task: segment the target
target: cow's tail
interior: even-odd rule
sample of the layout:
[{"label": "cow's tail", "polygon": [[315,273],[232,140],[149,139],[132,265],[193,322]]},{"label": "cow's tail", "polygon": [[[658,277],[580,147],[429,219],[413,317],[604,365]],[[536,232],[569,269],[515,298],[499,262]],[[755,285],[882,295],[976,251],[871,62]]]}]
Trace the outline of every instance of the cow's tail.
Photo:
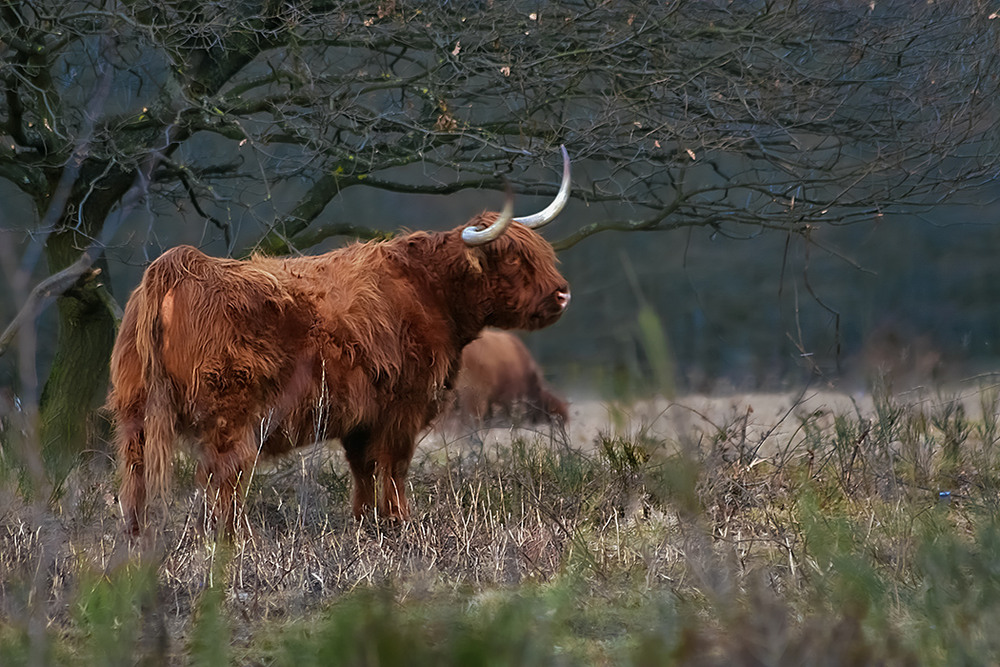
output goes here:
[{"label": "cow's tail", "polygon": [[195,268],[192,261],[196,263],[201,254],[193,248],[182,246],[167,251],[151,264],[145,272],[140,286],[133,298],[139,298],[137,313],[136,348],[141,366],[144,386],[148,389],[144,421],[145,443],[143,450],[143,466],[146,491],[150,498],[163,497],[169,492],[172,473],[173,453],[177,436],[176,402],[172,385],[164,366],[163,343],[164,311],[172,309],[172,302],[164,303],[168,295],[186,275],[190,275]]}]

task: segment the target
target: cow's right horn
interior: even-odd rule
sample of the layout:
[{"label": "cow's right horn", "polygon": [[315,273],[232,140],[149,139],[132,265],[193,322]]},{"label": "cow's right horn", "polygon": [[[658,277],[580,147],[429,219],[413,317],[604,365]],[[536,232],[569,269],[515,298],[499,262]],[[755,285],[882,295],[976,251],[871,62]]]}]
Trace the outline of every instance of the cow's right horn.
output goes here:
[{"label": "cow's right horn", "polygon": [[559,214],[568,200],[571,188],[570,163],[568,153],[564,145],[560,145],[563,157],[563,174],[560,189],[556,197],[546,208],[539,212],[528,216],[514,218],[514,221],[531,228],[538,228],[550,222]]}]

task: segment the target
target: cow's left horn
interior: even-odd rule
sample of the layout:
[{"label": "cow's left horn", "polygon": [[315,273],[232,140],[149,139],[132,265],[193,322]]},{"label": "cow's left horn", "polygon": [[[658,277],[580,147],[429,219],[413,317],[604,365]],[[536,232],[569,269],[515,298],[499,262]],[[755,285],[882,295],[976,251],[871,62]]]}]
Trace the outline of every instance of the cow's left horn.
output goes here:
[{"label": "cow's left horn", "polygon": [[571,187],[570,164],[568,153],[564,145],[560,145],[563,157],[563,174],[560,189],[555,199],[543,210],[532,215],[514,218],[514,221],[531,228],[539,228],[552,220],[559,214],[569,198]]},{"label": "cow's left horn", "polygon": [[465,243],[470,246],[479,246],[490,242],[496,239],[503,234],[510,225],[513,220],[513,195],[509,187],[507,191],[506,201],[503,209],[493,224],[484,229],[480,230],[475,226],[466,227],[462,232],[462,238]]}]

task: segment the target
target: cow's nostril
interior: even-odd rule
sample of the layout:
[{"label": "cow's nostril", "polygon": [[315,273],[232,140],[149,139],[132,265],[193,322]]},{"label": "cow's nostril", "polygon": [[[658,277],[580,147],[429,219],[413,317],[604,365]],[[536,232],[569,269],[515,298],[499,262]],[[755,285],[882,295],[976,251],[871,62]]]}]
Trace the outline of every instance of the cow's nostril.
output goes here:
[{"label": "cow's nostril", "polygon": [[568,306],[571,299],[571,295],[568,289],[564,290],[557,291],[556,295],[556,299],[562,309],[564,309]]}]

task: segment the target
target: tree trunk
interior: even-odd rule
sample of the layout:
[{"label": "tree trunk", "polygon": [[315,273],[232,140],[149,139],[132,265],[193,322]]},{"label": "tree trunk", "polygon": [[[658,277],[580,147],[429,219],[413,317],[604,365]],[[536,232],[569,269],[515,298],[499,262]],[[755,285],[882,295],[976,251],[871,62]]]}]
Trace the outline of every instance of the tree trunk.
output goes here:
[{"label": "tree trunk", "polygon": [[[114,342],[117,323],[109,304],[111,299],[103,283],[89,274],[57,299],[58,335],[52,367],[42,392],[40,403],[42,452],[54,482],[58,484],[76,462],[81,452],[94,446],[97,432],[95,410],[101,406],[106,398],[111,350]],[[51,272],[55,272],[71,264],[80,255],[74,233],[63,233],[51,235],[46,245],[46,254]]]}]

